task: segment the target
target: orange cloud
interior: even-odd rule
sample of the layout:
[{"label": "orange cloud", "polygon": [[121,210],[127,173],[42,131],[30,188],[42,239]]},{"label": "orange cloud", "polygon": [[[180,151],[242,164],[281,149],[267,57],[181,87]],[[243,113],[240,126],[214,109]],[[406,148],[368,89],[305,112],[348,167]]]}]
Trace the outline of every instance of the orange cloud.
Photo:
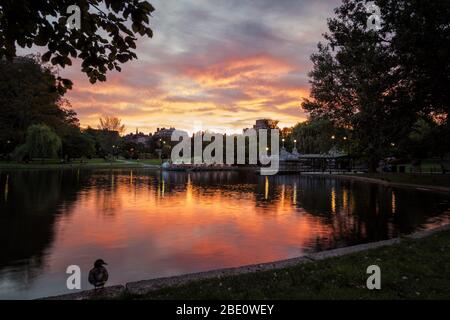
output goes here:
[{"label": "orange cloud", "polygon": [[288,79],[291,75],[299,72],[299,68],[283,59],[267,54],[259,54],[242,57],[228,57],[211,64],[203,66],[158,66],[155,72],[152,66],[142,62],[138,62],[122,73],[114,73],[110,75],[107,82],[92,85],[81,75],[75,74],[75,86],[68,96],[79,116],[82,126],[97,126],[99,117],[106,115],[114,115],[119,117],[126,126],[129,133],[137,128],[145,132],[153,132],[156,127],[171,126],[192,132],[195,128],[208,129],[221,132],[239,132],[246,127],[250,127],[257,118],[273,118],[280,121],[281,126],[291,126],[305,118],[299,106],[302,97],[308,96],[308,89]]},{"label": "orange cloud", "polygon": [[294,68],[284,61],[278,60],[273,57],[266,55],[259,55],[257,56],[241,58],[221,62],[214,65],[199,69],[190,68],[185,71],[185,75],[192,77],[202,85],[210,87],[219,87],[236,86],[241,80],[262,79],[268,79],[272,77],[276,77],[294,70]]}]

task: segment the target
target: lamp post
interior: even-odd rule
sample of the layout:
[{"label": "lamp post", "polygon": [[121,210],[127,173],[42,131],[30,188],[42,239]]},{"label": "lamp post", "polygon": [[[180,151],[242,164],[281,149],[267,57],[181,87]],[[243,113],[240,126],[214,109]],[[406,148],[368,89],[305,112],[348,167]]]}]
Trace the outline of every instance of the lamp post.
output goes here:
[{"label": "lamp post", "polygon": [[294,149],[296,149],[296,146],[297,140],[294,140]]},{"label": "lamp post", "polygon": [[336,136],[334,135],[331,136],[332,144],[331,150],[334,150],[336,146],[335,142],[336,138]]},{"label": "lamp post", "polygon": [[345,150],[346,148],[345,152],[347,152],[347,156],[349,152],[349,148],[347,140],[348,140],[347,136],[344,136],[343,138],[345,146]]},{"label": "lamp post", "polygon": [[350,156],[350,149],[348,141],[348,137],[346,136],[344,136],[343,139],[345,142],[345,151],[347,154],[347,158],[348,158],[350,163],[349,164],[348,170],[351,171],[353,167],[353,162]]},{"label": "lamp post", "polygon": [[12,141],[8,140],[6,142],[6,150],[7,154],[6,158],[8,163],[10,162],[11,157],[9,153],[10,151],[10,146],[11,142]]},{"label": "lamp post", "polygon": [[285,146],[285,140],[283,137],[282,142],[282,147],[284,150]]},{"label": "lamp post", "polygon": [[162,151],[164,151],[164,148],[166,144],[166,141],[163,141],[163,144]]},{"label": "lamp post", "polygon": [[166,141],[164,141],[161,139],[159,139],[160,144],[159,144],[160,146],[159,153],[160,162],[162,165],[163,161],[163,155],[164,147],[166,143]]}]

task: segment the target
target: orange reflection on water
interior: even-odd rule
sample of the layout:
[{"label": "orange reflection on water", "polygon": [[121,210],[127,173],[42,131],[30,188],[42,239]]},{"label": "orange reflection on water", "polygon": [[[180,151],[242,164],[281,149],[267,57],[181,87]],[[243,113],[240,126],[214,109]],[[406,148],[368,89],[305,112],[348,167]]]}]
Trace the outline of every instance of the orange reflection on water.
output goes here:
[{"label": "orange reflection on water", "polygon": [[391,202],[392,214],[395,214],[396,212],[396,198],[395,193],[396,192],[392,191],[391,198]]},{"label": "orange reflection on water", "polygon": [[349,206],[348,203],[348,189],[345,187],[343,187],[342,190],[342,203],[343,211],[347,213],[348,213]]},{"label": "orange reflection on water", "polygon": [[[263,177],[239,172],[211,172],[173,173],[142,170],[96,170],[92,172],[76,170],[47,172],[17,172],[0,175],[0,208],[4,243],[3,258],[7,267],[0,270],[0,276],[10,281],[0,283],[0,297],[37,297],[62,293],[65,289],[67,265],[79,265],[84,273],[90,269],[94,260],[100,257],[109,263],[110,285],[132,281],[277,260],[299,256],[311,251],[326,250],[334,247],[378,240],[396,236],[401,232],[409,232],[420,226],[428,227],[450,219],[450,199],[438,195],[407,190],[384,188],[372,184],[352,183],[325,178],[290,176]],[[90,288],[85,277],[81,279],[83,288]],[[22,251],[16,252],[17,246],[26,249],[26,259]],[[26,294],[21,291],[26,283]]]},{"label": "orange reflection on water", "polygon": [[[318,238],[331,238],[331,228],[323,223],[319,217],[315,217],[296,207],[296,187],[272,186],[269,193],[269,180],[265,178],[263,196],[266,201],[260,204],[255,198],[255,193],[238,190],[230,191],[220,187],[205,187],[196,185],[189,176],[184,184],[174,184],[161,177],[157,177],[156,184],[154,177],[134,176],[130,171],[128,183],[123,183],[125,176],[112,176],[110,186],[106,188],[92,190],[84,194],[76,204],[70,217],[70,223],[64,223],[64,235],[59,238],[60,253],[78,247],[96,249],[104,252],[102,256],[117,263],[127,257],[143,268],[158,276],[223,267],[235,266],[287,258],[302,255],[304,248],[314,245]],[[271,201],[272,188],[279,188],[279,196],[275,201]],[[170,190],[165,189],[170,184]]]},{"label": "orange reflection on water", "polygon": [[335,187],[332,187],[331,196],[331,210],[333,214],[336,214],[336,192]]}]

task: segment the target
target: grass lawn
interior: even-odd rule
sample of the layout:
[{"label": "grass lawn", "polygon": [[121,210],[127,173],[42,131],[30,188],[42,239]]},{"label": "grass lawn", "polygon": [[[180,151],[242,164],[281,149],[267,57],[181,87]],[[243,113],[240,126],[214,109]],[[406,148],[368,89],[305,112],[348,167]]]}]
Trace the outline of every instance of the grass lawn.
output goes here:
[{"label": "grass lawn", "polygon": [[106,161],[101,158],[96,158],[94,159],[84,159],[82,162],[81,159],[75,159],[68,163],[62,163],[56,159],[55,160],[47,159],[43,161],[35,160],[29,163],[24,163],[0,161],[0,169],[53,169],[76,168],[141,168],[145,165],[161,165],[161,161],[158,159],[134,160],[124,160],[122,161],[118,160]]},{"label": "grass lawn", "polygon": [[161,165],[161,160],[159,159],[145,159],[141,160],[141,159],[137,161],[135,160],[129,160],[131,161],[135,161],[137,163],[151,165]]},{"label": "grass lawn", "polygon": [[[422,161],[421,168],[422,172],[427,172],[440,173],[441,171],[441,163],[439,160],[433,159],[426,159]],[[412,165],[410,164],[403,164],[405,165],[400,165],[405,167],[406,172],[410,172],[414,169]],[[446,160],[445,162],[444,160],[444,165],[446,168],[450,168],[450,161]]]},{"label": "grass lawn", "polygon": [[[74,164],[79,163],[102,163],[109,162],[102,158],[94,158],[90,159],[73,159],[70,163]],[[59,159],[43,159],[42,161],[39,159],[35,159],[32,161],[28,163],[31,164],[61,164],[61,160]],[[0,164],[25,164],[23,163],[19,163],[15,161],[11,161],[9,162],[2,160],[1,162],[0,160]]]},{"label": "grass lawn", "polygon": [[372,174],[366,174],[356,175],[358,176],[378,179],[394,183],[402,183],[422,185],[436,186],[445,187],[450,187],[450,174],[414,174],[406,173],[402,174],[390,173],[376,173]]},{"label": "grass lawn", "polygon": [[68,163],[62,163],[58,160],[47,159],[43,161],[37,160],[28,163],[24,163],[0,161],[0,169],[52,169],[75,168],[116,168],[139,167],[143,166],[137,162],[134,164],[112,160],[113,161],[108,160],[106,161],[101,158],[96,158],[94,159],[84,159],[82,162],[81,159],[75,159]]},{"label": "grass lawn", "polygon": [[[380,248],[336,258],[313,262],[274,271],[267,271],[228,277],[220,279],[198,281],[177,287],[163,289],[138,297],[124,296],[125,299],[279,299],[450,299],[450,231],[444,231],[428,238],[417,240],[405,240],[400,244],[388,247]],[[378,265],[381,269],[381,290],[367,290],[366,285],[367,277],[366,270],[369,265]]]}]

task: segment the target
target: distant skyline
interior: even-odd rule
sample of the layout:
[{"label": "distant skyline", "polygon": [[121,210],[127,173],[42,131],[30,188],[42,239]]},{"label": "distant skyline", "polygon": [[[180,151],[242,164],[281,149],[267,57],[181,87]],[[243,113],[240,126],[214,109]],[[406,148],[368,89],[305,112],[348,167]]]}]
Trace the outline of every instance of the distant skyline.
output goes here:
[{"label": "distant skyline", "polygon": [[75,61],[74,65],[61,71],[61,75],[74,80],[74,88],[66,95],[79,117],[82,127],[97,126],[99,117],[107,115],[119,117],[126,126],[126,133],[135,132],[136,128],[146,133],[155,131],[157,127],[173,127],[190,132],[207,129],[224,133],[235,133],[253,125],[256,119],[269,118],[280,120],[279,127],[291,126],[307,118],[300,108],[301,99],[309,96],[309,86],[307,74],[311,69],[310,55],[316,51],[316,47],[326,29],[326,20],[333,15],[333,9],[339,5],[340,0],[225,0],[148,0],[156,9],[150,22],[155,35],[153,39],[144,38],[139,40],[137,50],[138,60],[124,64],[121,72],[108,73],[106,82],[91,85],[80,69],[80,61]]}]

